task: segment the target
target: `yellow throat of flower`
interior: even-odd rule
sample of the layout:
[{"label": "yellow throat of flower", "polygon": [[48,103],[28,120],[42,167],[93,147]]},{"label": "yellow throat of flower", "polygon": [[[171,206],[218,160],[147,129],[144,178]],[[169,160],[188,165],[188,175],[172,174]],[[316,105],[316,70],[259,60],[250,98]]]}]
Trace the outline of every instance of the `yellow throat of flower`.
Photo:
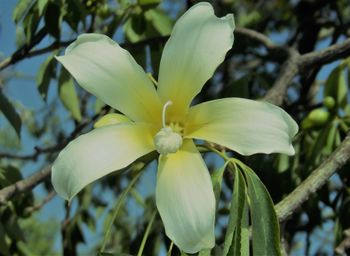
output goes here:
[{"label": "yellow throat of flower", "polygon": [[183,141],[182,136],[178,133],[173,131],[172,127],[166,125],[166,110],[171,104],[172,106],[172,101],[169,101],[164,104],[162,114],[162,129],[156,134],[154,138],[154,142],[156,149],[160,154],[165,155],[177,152],[178,150],[181,146]]}]

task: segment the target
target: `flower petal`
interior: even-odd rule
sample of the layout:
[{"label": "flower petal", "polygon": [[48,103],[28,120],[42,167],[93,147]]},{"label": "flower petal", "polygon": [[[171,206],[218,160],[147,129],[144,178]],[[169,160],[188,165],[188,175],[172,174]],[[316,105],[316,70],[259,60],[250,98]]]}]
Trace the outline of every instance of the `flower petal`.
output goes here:
[{"label": "flower petal", "polygon": [[205,140],[216,143],[229,148],[243,155],[249,155],[257,153],[270,153],[277,152],[292,155],[295,153],[292,144],[292,140],[298,130],[297,124],[285,111],[278,107],[269,103],[237,98],[227,98],[206,102],[195,106],[190,109],[188,120],[188,125],[185,132],[187,137]]},{"label": "flower petal", "polygon": [[73,76],[82,87],[110,106],[120,111],[135,121],[145,121],[160,120],[162,104],[152,83],[143,70],[135,61],[131,55],[110,38],[104,35],[96,34],[83,34],[66,49],[65,55],[57,58],[63,65]]},{"label": "flower petal", "polygon": [[170,38],[166,44],[163,53],[160,66],[158,91],[163,102],[170,100],[175,104],[168,111],[176,111],[175,115],[179,115],[183,116],[187,111],[192,99],[198,94],[205,83],[213,74],[217,67],[224,59],[227,51],[232,47],[234,38],[233,39],[234,22],[233,15],[229,13],[226,17],[219,18],[215,16],[213,8],[209,3],[202,2],[190,8],[176,23]]},{"label": "flower petal", "polygon": [[144,124],[126,123],[124,124],[106,126],[92,131],[79,137],[67,145],[65,149],[61,151],[54,163],[52,169],[52,183],[57,193],[65,199],[70,200],[83,188],[90,183],[116,170],[126,167],[138,158],[154,150],[152,137],[149,131],[150,127]]},{"label": "flower petal", "polygon": [[156,193],[156,201],[159,212],[164,224],[167,236],[182,250],[188,253],[194,253],[200,250],[214,247],[215,241],[214,232],[215,210],[215,200],[210,176],[205,164],[200,154],[191,140],[186,140],[181,150],[173,154],[169,154],[165,156],[161,155],[159,161],[159,166]]}]

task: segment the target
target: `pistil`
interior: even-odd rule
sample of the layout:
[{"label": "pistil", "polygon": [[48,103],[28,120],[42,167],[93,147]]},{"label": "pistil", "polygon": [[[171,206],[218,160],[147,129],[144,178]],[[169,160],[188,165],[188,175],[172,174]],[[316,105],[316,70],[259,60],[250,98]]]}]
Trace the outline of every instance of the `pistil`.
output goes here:
[{"label": "pistil", "polygon": [[156,149],[160,154],[165,155],[169,154],[170,153],[175,153],[181,146],[183,141],[181,135],[173,131],[171,127],[166,125],[166,111],[169,106],[172,105],[172,101],[168,101],[164,104],[162,112],[162,129],[156,134],[154,138],[154,142]]}]

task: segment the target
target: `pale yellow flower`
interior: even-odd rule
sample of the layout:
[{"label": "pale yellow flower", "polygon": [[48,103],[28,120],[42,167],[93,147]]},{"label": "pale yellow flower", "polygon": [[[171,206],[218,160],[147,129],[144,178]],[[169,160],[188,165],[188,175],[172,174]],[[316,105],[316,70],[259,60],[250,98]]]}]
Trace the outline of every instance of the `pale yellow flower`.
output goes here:
[{"label": "pale yellow flower", "polygon": [[128,52],[106,36],[97,34],[84,34],[68,47],[64,56],[57,58],[82,87],[107,104],[124,114],[119,123],[98,128],[72,141],[59,155],[53,166],[52,179],[55,190],[65,199],[70,200],[85,186],[99,178],[127,166],[142,156],[156,150],[160,153],[159,160],[156,193],[156,204],[165,227],[166,234],[183,251],[191,253],[214,246],[215,199],[209,173],[201,155],[194,144],[193,139],[199,139],[219,144],[244,155],[278,152],[289,154],[295,154],[291,142],[298,129],[297,125],[288,114],[276,106],[266,103],[237,98],[228,98],[206,102],[190,107],[191,102],[224,59],[233,42],[234,19],[232,13],[220,19],[216,17],[210,4],[206,3],[199,3],[188,10],[176,23],[170,38],[165,46],[161,60],[157,90],[149,78]]}]

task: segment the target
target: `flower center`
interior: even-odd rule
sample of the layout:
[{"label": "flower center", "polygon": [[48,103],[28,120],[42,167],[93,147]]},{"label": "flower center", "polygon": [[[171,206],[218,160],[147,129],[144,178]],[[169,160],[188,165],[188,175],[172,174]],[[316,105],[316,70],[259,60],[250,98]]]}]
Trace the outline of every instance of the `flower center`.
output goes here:
[{"label": "flower center", "polygon": [[170,123],[170,127],[166,125],[166,110],[168,106],[172,105],[172,101],[169,101],[164,104],[162,114],[162,129],[156,134],[154,138],[154,142],[156,149],[160,154],[165,155],[169,154],[170,153],[175,153],[181,147],[182,143],[183,142],[182,137],[179,133],[181,133],[181,128],[179,124],[175,123]]}]

